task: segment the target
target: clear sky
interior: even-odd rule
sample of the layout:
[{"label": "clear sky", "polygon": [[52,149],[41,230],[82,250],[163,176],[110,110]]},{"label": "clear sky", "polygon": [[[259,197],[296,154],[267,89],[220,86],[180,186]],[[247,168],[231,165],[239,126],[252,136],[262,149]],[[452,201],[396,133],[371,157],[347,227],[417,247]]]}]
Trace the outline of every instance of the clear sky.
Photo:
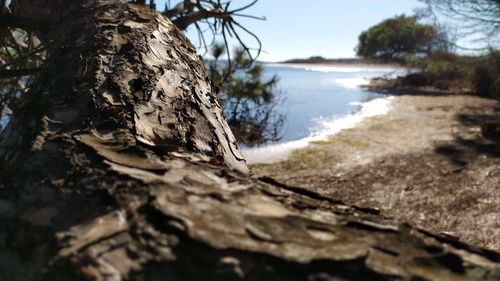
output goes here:
[{"label": "clear sky", "polygon": [[[254,6],[245,11],[248,14],[267,17],[266,21],[246,19],[239,20],[243,25],[259,36],[263,45],[263,52],[259,59],[266,61],[280,61],[292,58],[304,58],[317,55],[330,58],[355,57],[354,49],[357,43],[357,37],[363,31],[385,19],[401,13],[412,14],[415,7],[423,7],[422,3],[416,0],[277,0],[259,0]],[[250,0],[233,0],[231,6],[237,8],[251,2]],[[165,0],[156,0],[158,8],[164,7]],[[189,31],[189,37],[196,40],[195,32]],[[249,40],[251,46],[258,46]]]}]

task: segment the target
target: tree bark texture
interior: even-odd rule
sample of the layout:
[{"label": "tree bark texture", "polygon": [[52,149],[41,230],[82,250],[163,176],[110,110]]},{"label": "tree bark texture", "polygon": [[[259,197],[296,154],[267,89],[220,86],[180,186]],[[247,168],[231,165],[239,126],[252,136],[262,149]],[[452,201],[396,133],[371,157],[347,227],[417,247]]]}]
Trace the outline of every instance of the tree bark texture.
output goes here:
[{"label": "tree bark texture", "polygon": [[0,141],[0,280],[349,280],[500,280],[500,254],[470,246],[381,216],[375,211],[346,205],[310,191],[280,184],[268,178],[259,180],[250,177],[244,160],[224,118],[214,90],[206,77],[203,65],[192,46],[173,24],[156,12],[144,6],[124,4],[117,0],[73,1],[63,9],[53,8],[65,1],[45,0],[37,11],[34,2],[18,0],[14,13],[47,22],[51,27],[45,38],[52,41],[47,66],[15,112]]}]

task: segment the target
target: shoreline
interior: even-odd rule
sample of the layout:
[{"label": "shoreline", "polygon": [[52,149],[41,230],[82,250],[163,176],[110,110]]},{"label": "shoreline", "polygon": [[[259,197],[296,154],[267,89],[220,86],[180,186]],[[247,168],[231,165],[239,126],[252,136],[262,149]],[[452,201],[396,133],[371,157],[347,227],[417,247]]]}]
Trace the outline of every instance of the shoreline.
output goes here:
[{"label": "shoreline", "polygon": [[354,65],[358,64],[369,65],[391,65],[404,66],[403,64],[395,62],[388,62],[376,59],[358,58],[340,58],[334,59],[318,58],[314,58],[298,59],[292,59],[280,62],[280,63],[287,64],[323,64],[328,65],[335,64]]},{"label": "shoreline", "polygon": [[500,230],[497,217],[500,217],[500,143],[482,138],[480,127],[481,122],[490,118],[495,119],[500,111],[500,102],[468,95],[401,95],[395,97],[391,103],[391,109],[387,114],[366,118],[356,126],[342,131],[324,140],[312,142],[308,147],[295,150],[287,160],[272,164],[253,165],[251,169],[255,176],[270,176],[289,185],[303,187],[344,202],[370,208],[379,208],[384,215],[394,217],[439,233],[445,233],[472,244],[500,250]]},{"label": "shoreline", "polygon": [[264,62],[268,65],[273,65],[286,67],[307,69],[312,70],[330,69],[335,70],[339,70],[339,72],[343,72],[349,70],[351,70],[347,72],[368,71],[385,71],[389,70],[400,71],[405,71],[408,69],[402,65],[396,64],[386,63],[382,64],[372,63],[360,63],[362,62],[354,63],[339,63],[335,62],[327,63],[329,62],[315,63],[300,63],[278,62]]},{"label": "shoreline", "polygon": [[286,161],[295,150],[306,148],[312,143],[324,141],[342,131],[343,130],[352,128],[358,125],[368,118],[386,114],[390,111],[391,107],[392,96],[373,98],[372,100],[359,104],[360,109],[350,114],[340,117],[325,120],[322,130],[301,139],[289,141],[282,143],[272,144],[261,147],[241,149],[249,165],[264,164],[272,164],[282,161]]}]

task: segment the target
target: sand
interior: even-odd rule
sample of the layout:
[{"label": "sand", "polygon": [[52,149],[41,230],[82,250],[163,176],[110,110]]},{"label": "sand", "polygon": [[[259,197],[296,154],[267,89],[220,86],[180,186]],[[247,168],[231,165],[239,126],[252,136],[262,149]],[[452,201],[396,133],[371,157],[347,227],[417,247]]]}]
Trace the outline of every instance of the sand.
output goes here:
[{"label": "sand", "polygon": [[288,159],[279,163],[251,166],[253,172],[256,177],[267,175],[288,184],[314,190],[335,199],[363,207],[378,208],[384,214],[439,233],[443,233],[475,245],[500,250],[500,142],[482,138],[479,124],[485,120],[497,118],[500,106],[498,101],[471,96],[448,95],[444,96],[427,96],[403,95],[393,99],[390,112],[386,115],[367,118],[354,128],[344,130],[324,141],[313,142],[306,148],[294,151]]}]

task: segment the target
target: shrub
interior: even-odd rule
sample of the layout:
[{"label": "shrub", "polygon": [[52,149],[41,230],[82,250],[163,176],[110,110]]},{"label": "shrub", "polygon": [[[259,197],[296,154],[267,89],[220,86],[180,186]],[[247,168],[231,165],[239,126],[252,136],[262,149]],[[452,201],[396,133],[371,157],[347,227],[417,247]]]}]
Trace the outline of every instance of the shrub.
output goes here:
[{"label": "shrub", "polygon": [[493,85],[494,81],[494,79],[492,73],[491,68],[486,65],[479,65],[474,68],[474,69],[472,77],[472,83],[474,92],[480,96],[488,96],[490,95],[490,91]]},{"label": "shrub", "polygon": [[464,77],[466,73],[466,71],[463,66],[458,63],[454,62],[447,61],[443,61],[431,59],[428,63],[426,67],[425,72],[429,75],[432,80],[446,80],[448,81],[460,79]]},{"label": "shrub", "polygon": [[500,74],[497,72],[494,80],[490,89],[490,96],[497,99],[500,99]]},{"label": "shrub", "polygon": [[406,64],[411,68],[421,70],[417,73],[412,73],[399,80],[406,86],[414,86],[418,87],[425,86],[432,86],[439,89],[445,89],[458,92],[471,91],[480,96],[500,99],[500,52],[492,50],[488,54],[480,56],[462,56],[448,52],[436,52],[424,59],[416,57],[406,59]]},{"label": "shrub", "polygon": [[430,55],[429,59],[435,61],[457,62],[461,61],[461,57],[458,55],[454,53],[446,51],[436,51]]},{"label": "shrub", "polygon": [[426,76],[421,73],[412,73],[403,77],[402,80],[404,84],[405,85],[413,87],[420,87],[425,86],[429,84],[429,82]]}]

